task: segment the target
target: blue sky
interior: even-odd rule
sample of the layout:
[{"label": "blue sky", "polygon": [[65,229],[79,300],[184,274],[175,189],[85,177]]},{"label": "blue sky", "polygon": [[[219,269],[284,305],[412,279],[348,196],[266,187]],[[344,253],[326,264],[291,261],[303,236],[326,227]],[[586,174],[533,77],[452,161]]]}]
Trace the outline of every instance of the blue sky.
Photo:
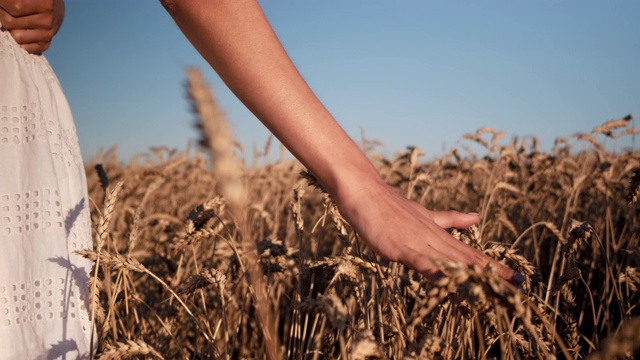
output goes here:
[{"label": "blue sky", "polygon": [[[272,0],[260,2],[284,46],[313,89],[350,135],[359,140],[361,127],[369,138],[383,140],[388,154],[414,144],[433,156],[441,154],[451,147],[464,145],[461,136],[486,125],[507,132],[507,141],[514,135],[536,135],[547,148],[557,136],[567,136],[579,131],[587,132],[607,120],[631,113],[640,117],[640,1],[429,1],[335,0],[315,1]],[[62,84],[73,111],[85,160],[101,149],[118,144],[122,158],[158,145],[181,149],[198,136],[184,91],[185,67],[198,65],[214,88],[239,140],[250,152],[254,143],[263,146],[269,133],[233,95],[187,41],[159,3],[151,0],[67,0],[66,20],[47,55]]]}]

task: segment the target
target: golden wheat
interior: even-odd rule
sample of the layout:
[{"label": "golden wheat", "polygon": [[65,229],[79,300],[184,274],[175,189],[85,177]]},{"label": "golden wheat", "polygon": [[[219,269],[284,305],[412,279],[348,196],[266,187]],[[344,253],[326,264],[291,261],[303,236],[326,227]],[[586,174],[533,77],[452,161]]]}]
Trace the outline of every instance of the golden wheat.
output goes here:
[{"label": "golden wheat", "polygon": [[[414,271],[384,259],[369,249],[343,218],[333,200],[298,162],[282,158],[274,163],[268,158],[270,139],[249,168],[234,152],[232,137],[220,144],[212,125],[201,125],[210,161],[239,162],[231,167],[211,165],[200,152],[176,152],[160,147],[123,165],[114,150],[100,156],[101,166],[86,164],[97,247],[78,252],[96,263],[90,282],[90,303],[98,336],[97,353],[102,359],[141,356],[177,359],[210,358],[222,359],[261,358],[322,359],[526,358],[531,359],[638,356],[637,319],[640,314],[640,224],[637,220],[638,171],[640,152],[614,153],[597,136],[623,136],[634,133],[630,117],[597,127],[592,134],[580,134],[575,137],[593,146],[575,148],[569,138],[559,139],[550,153],[541,152],[535,138],[514,139],[511,144],[501,145],[504,133],[487,127],[465,137],[484,146],[490,154],[483,157],[452,148],[443,158],[420,163],[421,151],[413,146],[392,158],[374,155],[377,142],[363,138],[363,147],[372,157],[382,177],[400,193],[433,210],[481,211],[482,225],[451,231],[452,236],[511,266],[527,278],[521,289],[498,278],[490,268],[478,269],[455,263],[441,263],[442,277],[429,282]],[[201,78],[191,74],[190,89],[200,121],[222,116]],[[242,196],[226,191],[224,183],[242,185]]]}]

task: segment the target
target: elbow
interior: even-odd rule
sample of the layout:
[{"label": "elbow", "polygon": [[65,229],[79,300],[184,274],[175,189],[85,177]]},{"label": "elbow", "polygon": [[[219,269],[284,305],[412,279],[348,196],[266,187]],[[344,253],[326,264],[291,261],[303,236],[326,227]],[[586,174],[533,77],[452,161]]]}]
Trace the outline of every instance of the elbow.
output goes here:
[{"label": "elbow", "polygon": [[173,0],[160,0],[160,2],[165,9],[169,12],[173,12],[174,8],[174,4],[175,5]]},{"label": "elbow", "polygon": [[175,5],[176,1],[174,0],[160,0],[161,3],[165,10],[171,14],[172,14],[175,12],[176,4]]},{"label": "elbow", "polygon": [[179,0],[160,0],[160,2],[167,12],[171,14],[171,15],[175,15],[180,9],[183,2]]},{"label": "elbow", "polygon": [[202,3],[198,1],[192,0],[160,0],[160,2],[165,9],[174,19],[181,18],[186,14],[193,12],[202,7]]}]

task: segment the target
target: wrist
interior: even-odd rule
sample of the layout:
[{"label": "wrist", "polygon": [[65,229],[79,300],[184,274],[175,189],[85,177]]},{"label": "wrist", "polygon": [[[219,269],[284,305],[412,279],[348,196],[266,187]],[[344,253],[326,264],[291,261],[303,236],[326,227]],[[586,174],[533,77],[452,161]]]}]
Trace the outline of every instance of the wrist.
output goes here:
[{"label": "wrist", "polygon": [[359,152],[359,156],[352,156],[346,159],[345,163],[335,163],[328,179],[328,183],[321,182],[337,203],[342,207],[346,206],[348,207],[355,206],[387,188],[386,184],[368,159],[363,154]]}]

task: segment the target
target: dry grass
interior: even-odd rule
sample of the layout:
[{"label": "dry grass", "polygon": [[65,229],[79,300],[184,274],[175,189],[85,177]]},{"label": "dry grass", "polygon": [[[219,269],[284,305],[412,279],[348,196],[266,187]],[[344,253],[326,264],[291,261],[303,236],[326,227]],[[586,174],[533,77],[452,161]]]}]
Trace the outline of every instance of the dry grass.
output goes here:
[{"label": "dry grass", "polygon": [[[391,159],[373,156],[384,179],[400,192],[431,209],[481,211],[481,226],[452,232],[453,236],[492,255],[527,276],[522,290],[500,280],[489,269],[479,270],[453,263],[441,263],[448,276],[432,282],[398,264],[390,263],[373,254],[342,218],[330,198],[312,186],[313,178],[300,176],[304,169],[295,161],[282,160],[273,163],[259,154],[254,168],[232,165],[242,176],[218,168],[224,159],[209,160],[203,153],[173,152],[162,148],[123,165],[112,152],[99,158],[105,171],[95,172],[95,163],[86,165],[96,231],[96,249],[82,252],[98,264],[91,281],[93,314],[101,359],[143,356],[172,359],[262,359],[281,355],[290,359],[553,358],[606,358],[639,356],[640,246],[637,198],[640,152],[611,153],[597,140],[634,134],[630,116],[576,136],[590,147],[577,151],[567,139],[559,140],[551,153],[538,152],[536,139],[523,139],[501,146],[502,133],[488,127],[465,137],[487,148],[487,157],[462,157],[456,149],[437,161],[419,163],[420,151],[413,147]],[[213,150],[214,132],[205,135],[206,152],[231,154],[229,147]],[[373,143],[363,140],[363,148],[372,155]],[[206,103],[212,113],[219,114],[214,101]]]}]

